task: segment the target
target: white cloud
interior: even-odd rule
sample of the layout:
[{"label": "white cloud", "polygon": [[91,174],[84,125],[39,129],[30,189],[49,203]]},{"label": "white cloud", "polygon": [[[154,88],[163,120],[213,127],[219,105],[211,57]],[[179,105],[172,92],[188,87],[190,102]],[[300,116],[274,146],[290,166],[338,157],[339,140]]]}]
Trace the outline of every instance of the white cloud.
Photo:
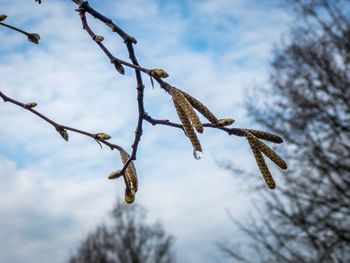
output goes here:
[{"label": "white cloud", "polygon": [[[121,164],[117,153],[112,153],[106,148],[102,151],[93,140],[70,133],[70,143],[64,142],[53,128],[29,113],[3,102],[0,106],[0,188],[2,195],[0,202],[0,220],[7,230],[0,237],[0,261],[22,262],[30,258],[35,262],[61,262],[77,245],[80,239],[105,217],[115,198],[124,194],[122,181],[110,182],[106,178],[109,172],[119,169]],[[187,91],[205,103],[221,117],[235,117],[239,125],[246,125],[244,111],[241,106],[245,88],[266,79],[267,64],[272,43],[277,40],[287,19],[279,10],[265,19],[263,7],[257,9],[243,1],[190,1],[185,3],[192,9],[184,10],[177,2],[165,3],[146,1],[119,1],[115,3],[90,1],[91,6],[97,4],[140,41],[135,47],[141,63],[148,67],[163,67],[170,73],[169,82]],[[27,44],[22,36],[9,31],[0,30],[5,40],[0,47],[2,91],[24,102],[37,101],[38,109],[60,123],[94,132],[107,132],[113,136],[112,141],[130,150],[136,122],[135,85],[131,69],[125,76],[118,75],[104,55],[82,30],[78,15],[73,11],[75,6],[67,1],[44,1],[42,6],[22,0],[20,9],[13,1],[5,0],[2,6],[14,23],[41,34],[43,44],[36,46]],[[136,200],[147,207],[152,219],[159,218],[177,239],[178,255],[182,262],[213,262],[212,258],[220,257],[212,243],[226,235],[230,224],[225,210],[229,208],[238,219],[249,209],[248,202],[250,197],[240,193],[240,181],[233,178],[215,164],[214,159],[233,158],[243,167],[256,167],[243,138],[231,137],[219,131],[207,130],[200,136],[206,157],[200,161],[194,160],[190,143],[180,130],[150,125],[146,122],[136,164],[140,179],[140,189]],[[155,117],[178,120],[169,96],[158,88],[152,89],[146,76],[146,109]],[[106,45],[127,60],[122,41],[114,42],[115,37],[102,25],[96,24],[94,18],[89,18],[95,31],[105,36]],[[196,41],[207,43],[207,49],[197,50]]]},{"label": "white cloud", "polygon": [[2,182],[0,186],[2,197],[0,201],[0,221],[3,229],[0,240],[1,250],[0,258],[2,262],[23,262],[24,258],[27,262],[52,261],[54,257],[57,262],[63,259],[84,235],[88,231],[94,227],[96,223],[104,218],[106,213],[111,207],[111,201],[115,194],[114,185],[110,184],[96,176],[92,178],[91,174],[86,174],[87,178],[68,173],[65,178],[60,174],[43,170],[33,166],[22,169],[18,168],[14,162],[1,158],[0,178]]}]

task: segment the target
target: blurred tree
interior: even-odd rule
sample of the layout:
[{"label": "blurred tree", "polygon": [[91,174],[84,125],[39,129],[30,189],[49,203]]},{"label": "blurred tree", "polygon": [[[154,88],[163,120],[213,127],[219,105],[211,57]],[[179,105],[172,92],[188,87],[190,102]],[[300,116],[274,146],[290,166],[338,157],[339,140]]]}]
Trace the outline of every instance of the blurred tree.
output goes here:
[{"label": "blurred tree", "polygon": [[283,136],[288,144],[286,149],[292,169],[287,173],[281,186],[277,188],[273,194],[266,194],[263,199],[259,198],[256,204],[260,215],[246,224],[234,222],[246,233],[250,240],[249,244],[244,244],[244,250],[240,250],[243,244],[235,244],[219,243],[220,249],[233,259],[244,262],[350,262],[350,89],[350,2],[346,0],[299,0],[288,1],[288,5],[296,16],[296,21],[293,25],[291,40],[281,45],[275,53],[270,87],[264,89],[264,98],[271,98],[267,105],[257,104],[255,99],[248,102],[248,110],[260,124]]},{"label": "blurred tree", "polygon": [[76,254],[69,259],[68,263],[169,263],[174,262],[174,257],[172,252],[173,238],[165,233],[160,223],[152,224],[147,223],[145,209],[138,205],[129,206],[119,201],[111,213],[111,220],[110,224],[102,225],[98,226],[95,231],[90,234],[81,244]]}]

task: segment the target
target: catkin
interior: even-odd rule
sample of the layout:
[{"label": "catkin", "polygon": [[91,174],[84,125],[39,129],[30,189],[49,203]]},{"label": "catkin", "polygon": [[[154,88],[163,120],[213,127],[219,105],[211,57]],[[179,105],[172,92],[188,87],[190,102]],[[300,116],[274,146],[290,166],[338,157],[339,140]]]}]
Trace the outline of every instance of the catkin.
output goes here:
[{"label": "catkin", "polygon": [[[133,162],[131,161],[127,168],[125,172],[125,176],[124,176],[127,187],[131,192],[136,193],[138,189],[138,180],[136,170]],[[128,153],[125,150],[121,149],[120,152],[121,159],[124,165],[130,157]]]},{"label": "catkin", "polygon": [[278,166],[282,169],[287,169],[287,165],[285,161],[274,151],[268,146],[253,135],[252,133],[248,132],[247,131],[247,136],[246,136],[249,142],[255,146],[263,153],[272,161]]},{"label": "catkin", "polygon": [[209,122],[215,125],[216,125],[218,124],[218,120],[216,116],[201,102],[187,93],[181,90],[179,90],[186,98],[195,109],[199,112],[206,118],[210,121]]},{"label": "catkin", "polygon": [[135,198],[135,194],[131,191],[130,191],[128,187],[126,187],[125,192],[124,199],[126,203],[130,204],[134,202]]},{"label": "catkin", "polygon": [[192,123],[196,130],[200,133],[204,132],[203,131],[203,126],[198,116],[195,112],[191,104],[190,103],[182,93],[178,89],[174,88],[173,87],[170,91],[174,101],[176,101],[176,102],[183,110]]},{"label": "catkin", "polygon": [[248,140],[254,156],[255,158],[260,171],[265,181],[265,182],[270,189],[274,189],[276,186],[275,182],[267,166],[263,156],[260,151],[259,148],[250,141]]},{"label": "catkin", "polygon": [[247,132],[249,132],[258,138],[264,140],[276,143],[282,143],[283,141],[283,139],[279,136],[270,133],[257,130],[250,129],[246,129]]},{"label": "catkin", "polygon": [[193,128],[189,119],[184,111],[177,102],[176,100],[173,100],[174,105],[180,120],[182,124],[186,135],[190,140],[193,146],[194,150],[202,152],[202,150],[201,145],[195,132]]}]

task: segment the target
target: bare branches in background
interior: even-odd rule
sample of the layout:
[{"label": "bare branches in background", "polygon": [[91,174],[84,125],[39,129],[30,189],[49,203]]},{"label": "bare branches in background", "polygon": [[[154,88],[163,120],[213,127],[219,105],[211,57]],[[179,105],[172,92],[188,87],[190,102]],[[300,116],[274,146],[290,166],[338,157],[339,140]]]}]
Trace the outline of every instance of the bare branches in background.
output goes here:
[{"label": "bare branches in background", "polygon": [[164,232],[162,225],[159,223],[151,224],[147,223],[146,212],[141,206],[137,205],[128,206],[118,201],[110,216],[111,222],[107,224],[103,224],[97,227],[95,231],[90,234],[81,244],[76,254],[69,259],[68,263],[169,263],[174,262],[174,256],[172,250],[173,238]]},{"label": "bare branches in background", "polygon": [[[290,1],[290,6],[299,21],[294,24],[291,42],[283,45],[276,51],[271,78],[272,86],[263,91],[271,96],[274,107],[267,103],[269,111],[265,111],[254,102],[249,102],[249,110],[259,123],[284,137],[288,145],[287,151],[293,167],[284,178],[284,183],[273,193],[264,195],[263,199],[257,200],[256,205],[260,211],[260,217],[243,224],[236,222],[246,235],[250,237],[250,241],[239,246],[244,246],[244,251],[223,243],[219,246],[225,254],[241,262],[265,262],[350,262],[350,256],[350,98],[350,9],[349,2],[340,0],[335,1],[327,0],[318,1],[306,0]],[[254,257],[247,256],[254,253]]]}]

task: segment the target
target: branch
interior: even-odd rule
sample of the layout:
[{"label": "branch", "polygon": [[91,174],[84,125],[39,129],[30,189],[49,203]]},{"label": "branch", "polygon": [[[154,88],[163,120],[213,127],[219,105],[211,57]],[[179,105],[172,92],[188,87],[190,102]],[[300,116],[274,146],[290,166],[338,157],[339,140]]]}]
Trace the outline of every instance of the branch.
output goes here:
[{"label": "branch", "polygon": [[[0,25],[8,28],[18,32],[27,36],[28,37],[28,41],[35,44],[39,44],[40,36],[39,34],[35,33],[29,33],[23,30],[18,28],[2,22],[0,22]],[[6,17],[2,19],[0,21],[4,21],[5,20],[7,16],[2,15],[2,17]]]},{"label": "branch", "polygon": [[[4,102],[8,102],[18,106],[32,113],[42,119],[46,122],[53,126],[60,135],[67,141],[68,141],[68,135],[67,130],[93,138],[95,140],[99,143],[105,144],[107,146],[112,150],[117,149],[119,152],[122,148],[118,145],[114,144],[105,141],[111,137],[105,136],[103,136],[108,134],[100,133],[92,133],[88,132],[75,128],[60,124],[52,120],[48,117],[34,109],[37,105],[36,103],[26,103],[20,102],[6,95],[2,92],[0,90],[0,96],[3,100]],[[102,139],[105,138],[107,139]]]},{"label": "branch", "polygon": [[[234,119],[219,119],[201,102],[187,93],[164,81],[163,78],[168,77],[168,73],[161,69],[151,69],[143,67],[138,63],[133,45],[137,43],[136,39],[125,32],[110,19],[106,17],[91,7],[87,1],[75,0],[70,0],[79,6],[76,10],[79,14],[83,28],[108,58],[118,72],[123,75],[125,74],[124,66],[134,69],[135,73],[138,111],[138,117],[135,132],[134,140],[131,146],[132,150],[130,155],[120,146],[107,142],[110,136],[103,133],[94,134],[74,128],[59,124],[33,109],[36,105],[36,103],[25,104],[8,97],[0,91],[0,95],[6,103],[6,100],[31,112],[53,126],[67,142],[68,136],[67,130],[81,134],[95,139],[102,148],[101,143],[109,146],[112,150],[117,149],[120,153],[123,164],[122,170],[111,173],[110,179],[118,178],[122,176],[126,185],[125,194],[125,200],[129,203],[133,202],[137,188],[137,176],[133,161],[136,161],[138,148],[143,132],[143,122],[146,121],[154,125],[163,125],[175,128],[182,129],[193,145],[195,159],[199,159],[202,153],[202,149],[196,133],[202,133],[204,128],[209,128],[218,129],[228,134],[247,138],[262,174],[269,188],[273,189],[275,185],[274,181],[263,158],[263,153],[274,162],[282,169],[286,169],[287,165],[275,152],[259,139],[281,144],[283,139],[276,135],[257,130],[227,127],[234,123]],[[158,83],[160,88],[164,90],[171,96],[181,124],[165,120],[156,119],[150,116],[146,111],[144,107],[144,91],[145,87],[142,78],[142,74],[146,74],[150,78],[152,86],[154,86],[154,81]],[[103,43],[104,37],[94,33],[87,20],[86,13],[88,13],[105,24],[123,40],[126,46],[131,63],[123,60],[112,54]],[[37,34],[31,34],[1,22],[7,18],[3,16],[0,24],[17,31],[28,36],[28,39],[34,43],[38,43],[40,36]],[[203,115],[209,122],[203,124],[197,114],[197,112]]]}]

